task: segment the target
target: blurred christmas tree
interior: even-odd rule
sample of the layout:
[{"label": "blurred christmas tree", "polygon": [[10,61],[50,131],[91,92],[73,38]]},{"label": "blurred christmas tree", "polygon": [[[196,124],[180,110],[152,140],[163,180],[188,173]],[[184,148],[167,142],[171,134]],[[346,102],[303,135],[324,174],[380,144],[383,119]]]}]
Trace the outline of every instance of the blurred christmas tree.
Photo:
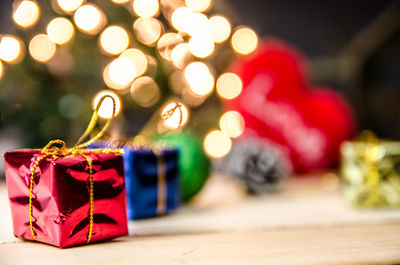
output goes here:
[{"label": "blurred christmas tree", "polygon": [[[231,100],[240,94],[242,87],[240,78],[234,74],[225,72],[235,55],[244,56],[252,53],[257,47],[257,36],[251,28],[240,26],[233,29],[227,18],[221,15],[212,15],[224,9],[225,2],[213,3],[209,0],[109,0],[105,1],[63,0],[41,1],[16,0],[13,5],[12,19],[15,25],[8,34],[0,35],[0,128],[13,127],[22,132],[23,146],[40,148],[51,139],[61,138],[73,143],[85,126],[91,111],[88,102],[94,102],[105,93],[111,94],[117,99],[120,112],[114,123],[111,137],[131,137],[138,133],[152,113],[172,100],[181,102],[186,112],[187,127],[203,136],[211,129],[216,127],[221,116],[219,99]],[[243,128],[240,117],[234,116],[228,121],[226,116],[220,122],[222,130],[227,130],[225,135],[213,130],[204,144],[212,147],[214,141],[227,143],[226,152],[208,150],[209,155],[220,156],[230,150],[230,140],[228,136],[237,137]],[[100,114],[107,116],[107,105]],[[165,127],[177,125],[170,121]]]}]

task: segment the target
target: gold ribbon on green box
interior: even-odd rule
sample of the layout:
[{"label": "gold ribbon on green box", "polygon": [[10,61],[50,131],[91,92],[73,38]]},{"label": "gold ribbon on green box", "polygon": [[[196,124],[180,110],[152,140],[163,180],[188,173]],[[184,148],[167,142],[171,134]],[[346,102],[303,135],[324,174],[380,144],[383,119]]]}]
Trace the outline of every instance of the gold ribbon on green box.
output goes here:
[{"label": "gold ribbon on green box", "polygon": [[343,195],[348,202],[356,206],[368,208],[386,206],[400,206],[400,142],[388,141],[380,141],[372,132],[366,131],[355,141],[344,142],[341,147],[341,173],[343,180]]}]

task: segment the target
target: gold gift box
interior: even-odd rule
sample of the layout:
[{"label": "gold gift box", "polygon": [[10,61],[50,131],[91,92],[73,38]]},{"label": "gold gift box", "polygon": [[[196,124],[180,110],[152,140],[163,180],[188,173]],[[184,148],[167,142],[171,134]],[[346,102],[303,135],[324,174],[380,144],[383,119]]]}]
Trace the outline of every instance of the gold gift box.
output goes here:
[{"label": "gold gift box", "polygon": [[344,142],[341,147],[341,174],[343,181],[343,194],[346,201],[355,206],[368,208],[375,207],[400,206],[400,142],[388,141],[379,141],[370,134],[358,141],[352,141]]}]

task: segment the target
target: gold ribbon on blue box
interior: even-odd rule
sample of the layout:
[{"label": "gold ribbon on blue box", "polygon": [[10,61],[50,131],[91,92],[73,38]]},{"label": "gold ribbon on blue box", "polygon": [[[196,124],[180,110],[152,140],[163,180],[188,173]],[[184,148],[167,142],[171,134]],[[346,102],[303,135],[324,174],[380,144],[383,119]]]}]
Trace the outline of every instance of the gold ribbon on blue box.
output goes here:
[{"label": "gold ribbon on blue box", "polygon": [[151,139],[157,131],[157,124],[161,121],[169,120],[175,112],[179,112],[178,128],[180,129],[182,125],[182,103],[175,103],[171,108],[164,113],[160,115],[160,111],[156,111],[149,121],[138,135],[132,139],[115,141],[102,141],[91,143],[88,148],[101,148],[110,147],[123,149],[124,170],[127,195],[127,211],[129,219],[137,219],[154,217],[167,214],[178,209],[180,202],[180,181],[178,159],[178,150],[164,146],[163,144],[151,142]]},{"label": "gold ribbon on blue box", "polygon": [[367,208],[395,206],[400,206],[400,142],[390,141],[381,141],[371,132],[366,131],[362,133],[358,140],[345,142],[341,145],[341,173],[343,180],[343,194],[346,201],[355,206]]}]

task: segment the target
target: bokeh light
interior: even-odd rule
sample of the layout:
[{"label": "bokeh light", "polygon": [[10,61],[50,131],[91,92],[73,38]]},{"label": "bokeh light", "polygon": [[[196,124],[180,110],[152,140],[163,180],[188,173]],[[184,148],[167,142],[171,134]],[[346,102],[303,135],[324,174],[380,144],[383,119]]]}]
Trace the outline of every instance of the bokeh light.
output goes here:
[{"label": "bokeh light", "polygon": [[74,28],[72,23],[66,18],[62,17],[58,17],[50,21],[47,27],[47,33],[50,40],[57,44],[61,45],[66,43],[71,40],[74,34]]},{"label": "bokeh light", "polygon": [[189,35],[193,36],[199,34],[209,34],[209,21],[206,15],[205,15],[201,13],[194,13],[192,12],[189,16],[187,20],[185,21],[186,25],[186,31]]},{"label": "bokeh light", "polygon": [[156,16],[159,10],[159,4],[158,0],[133,0],[133,9],[136,14],[140,17],[145,17],[143,18],[149,17],[151,17]]},{"label": "bokeh light", "polygon": [[144,44],[149,46],[153,46],[157,41],[160,37],[163,32],[163,27],[160,21],[154,18],[138,18],[140,19],[136,19],[133,25],[133,29],[136,37],[138,41]]},{"label": "bokeh light", "polygon": [[197,34],[209,34],[209,22],[207,16],[201,13],[197,13],[192,11],[186,7],[179,7],[172,13],[171,18],[171,23],[173,27],[179,31],[188,33],[189,35],[193,36]]},{"label": "bokeh light", "polygon": [[136,77],[142,75],[146,72],[148,64],[146,56],[141,50],[132,48],[124,51],[120,56],[120,58],[127,58],[133,62],[135,66],[136,73]]},{"label": "bokeh light", "polygon": [[231,41],[232,48],[233,48],[235,52],[242,55],[246,55],[251,53],[257,48],[258,40],[257,34],[251,29],[246,27],[243,27],[238,29],[233,33]]},{"label": "bokeh light", "polygon": [[[180,103],[181,105],[181,111],[178,109],[175,110],[171,116],[167,119],[163,120],[163,124],[168,128],[172,129],[176,129],[185,125],[187,122],[189,118],[189,111],[187,107],[184,104]],[[161,113],[162,116],[166,114],[167,112],[172,110],[175,106],[176,108],[176,104],[175,102],[171,102],[164,107]]]},{"label": "bokeh light", "polygon": [[179,70],[174,70],[168,77],[168,83],[170,88],[172,92],[179,95],[180,94],[181,94],[184,87],[188,85],[187,84],[183,76],[183,71]]},{"label": "bokeh light", "polygon": [[0,61],[0,80],[2,78],[4,71],[4,67],[2,61]]},{"label": "bokeh light", "polygon": [[180,43],[174,47],[171,53],[171,60],[174,65],[178,68],[181,69],[190,62],[190,61],[192,57],[189,48],[189,44],[185,43]]},{"label": "bokeh light", "polygon": [[175,9],[172,14],[171,17],[171,23],[173,27],[179,31],[186,32],[187,32],[187,24],[193,12],[188,8],[186,7],[180,7],[176,9]]},{"label": "bokeh light", "polygon": [[168,61],[171,60],[171,54],[174,47],[179,44],[183,42],[183,39],[181,35],[175,33],[169,32],[171,33],[166,33],[162,35],[157,44],[157,48],[161,56]]},{"label": "bokeh light", "polygon": [[25,1],[20,2],[18,6],[16,8],[14,12],[12,17],[15,23],[20,26],[24,28],[26,28],[32,26],[37,22],[40,15],[40,11],[39,7],[36,2],[24,0]]},{"label": "bokeh light", "polygon": [[101,29],[105,26],[106,22],[106,18],[103,12],[96,6],[92,4],[86,4],[78,8],[74,15],[74,21],[77,27],[84,32],[88,33],[89,34],[96,34],[101,31]]},{"label": "bokeh light", "polygon": [[326,172],[328,173],[323,174],[320,179],[320,184],[322,188],[323,189],[327,191],[332,191],[336,190],[339,186],[340,183],[339,178],[335,173],[331,172]]},{"label": "bokeh light", "polygon": [[116,55],[119,54],[125,50],[129,45],[129,38],[128,34],[126,30],[119,26],[109,26],[101,33],[100,37],[100,41],[99,41],[101,49],[105,52],[112,55]]},{"label": "bokeh light", "polygon": [[19,62],[22,58],[23,54],[23,50],[21,42],[15,37],[10,35],[2,35],[4,36],[0,36],[0,59],[8,63],[15,63]]},{"label": "bokeh light", "polygon": [[245,123],[244,119],[240,113],[236,111],[228,111],[223,114],[220,119],[219,124],[221,131],[222,131],[228,135],[233,138],[239,137],[243,132],[245,127]]},{"label": "bokeh light", "polygon": [[131,87],[131,95],[134,101],[139,105],[143,107],[148,107],[152,106],[158,102],[160,98],[160,92],[159,88],[155,82],[153,78],[146,76],[145,76],[137,78],[132,84]]},{"label": "bokeh light", "polygon": [[117,58],[110,63],[106,68],[103,75],[104,80],[107,85],[112,88],[117,89],[122,89],[128,87],[134,79],[136,75],[136,68],[134,63],[130,59],[126,58]]},{"label": "bokeh light", "polygon": [[204,148],[206,153],[210,156],[214,158],[220,158],[226,155],[230,151],[232,146],[232,142],[228,135],[223,132],[219,130],[214,130],[209,133],[206,136],[204,140]]},{"label": "bokeh light", "polygon": [[215,43],[221,43],[228,39],[230,35],[231,31],[231,26],[229,22],[226,18],[222,16],[217,15],[212,17],[209,20],[209,27],[210,35],[213,39]]},{"label": "bokeh light", "polygon": [[197,57],[202,58],[209,57],[207,56],[211,55],[214,50],[214,44],[213,40],[210,35],[204,34],[197,34],[192,37],[189,42],[189,48],[192,54]]},{"label": "bokeh light", "polygon": [[181,96],[184,101],[184,102],[193,107],[196,107],[202,104],[203,104],[207,97],[207,95],[203,96],[200,96],[196,94],[194,94],[190,88],[186,86],[185,85],[182,89]]},{"label": "bokeh light", "polygon": [[205,11],[210,8],[211,4],[211,0],[185,0],[186,5],[193,11],[197,12],[201,12]]},{"label": "bokeh light", "polygon": [[240,77],[233,73],[223,73],[217,80],[216,84],[216,88],[218,95],[225,99],[233,99],[240,95],[242,91],[243,85],[241,80]]},{"label": "bokeh light", "polygon": [[[100,100],[103,96],[108,95],[112,97],[115,101],[115,115],[113,116],[117,116],[120,113],[121,109],[121,101],[117,94],[111,91],[107,90],[103,90],[99,92],[94,96],[92,107],[93,105],[93,109],[95,109]],[[108,119],[112,118],[113,114],[113,100],[108,97],[106,98],[105,98],[98,112],[98,115],[103,118]]]},{"label": "bokeh light", "polygon": [[127,88],[127,85],[122,85],[117,83],[113,81],[110,77],[109,71],[110,65],[108,65],[104,68],[103,73],[103,80],[107,87],[114,89],[121,90]]},{"label": "bokeh light", "polygon": [[34,36],[30,42],[29,45],[29,51],[32,58],[39,62],[45,62],[51,59],[54,55],[56,51],[56,47],[55,43],[51,41],[49,37],[45,34],[39,34],[35,36]]},{"label": "bokeh light", "polygon": [[57,3],[58,5],[64,12],[69,13],[70,13],[76,10],[83,4],[84,0],[57,0]]},{"label": "bokeh light", "polygon": [[114,3],[119,4],[124,4],[129,2],[131,0],[110,0]]},{"label": "bokeh light", "polygon": [[209,94],[212,90],[214,86],[214,78],[211,73],[209,68],[204,63],[200,62],[193,62],[186,67],[184,71],[184,75],[185,79],[189,85],[193,93],[197,95],[202,96]]}]

